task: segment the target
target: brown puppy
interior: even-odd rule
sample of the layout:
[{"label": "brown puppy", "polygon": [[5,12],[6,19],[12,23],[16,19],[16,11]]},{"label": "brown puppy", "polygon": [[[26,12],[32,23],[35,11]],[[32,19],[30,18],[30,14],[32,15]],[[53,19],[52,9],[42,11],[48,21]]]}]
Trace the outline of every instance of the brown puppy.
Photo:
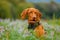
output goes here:
[{"label": "brown puppy", "polygon": [[[32,8],[28,8],[26,9],[22,12],[21,17],[23,19],[25,19],[26,15],[28,16],[28,25],[29,23],[28,29],[34,29],[35,33],[36,31],[36,36],[39,37],[45,33],[43,27],[39,22],[40,22],[41,16],[42,15],[40,11],[38,9]],[[36,26],[36,24],[37,24],[37,25]]]}]

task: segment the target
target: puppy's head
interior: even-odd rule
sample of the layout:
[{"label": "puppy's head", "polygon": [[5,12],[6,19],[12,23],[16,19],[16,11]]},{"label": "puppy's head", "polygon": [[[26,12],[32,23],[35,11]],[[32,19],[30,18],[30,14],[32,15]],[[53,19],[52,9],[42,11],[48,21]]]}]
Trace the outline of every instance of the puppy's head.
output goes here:
[{"label": "puppy's head", "polygon": [[23,11],[21,15],[22,19],[24,19],[26,15],[27,15],[34,20],[36,18],[37,18],[38,15],[41,19],[41,14],[39,10],[34,8],[28,8],[24,10]]}]

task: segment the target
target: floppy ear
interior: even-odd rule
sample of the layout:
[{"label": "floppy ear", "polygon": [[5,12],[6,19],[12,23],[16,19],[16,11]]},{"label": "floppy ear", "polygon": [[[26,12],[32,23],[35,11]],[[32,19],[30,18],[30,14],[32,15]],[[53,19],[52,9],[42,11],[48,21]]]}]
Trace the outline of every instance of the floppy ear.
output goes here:
[{"label": "floppy ear", "polygon": [[28,11],[28,9],[27,9],[23,10],[23,12],[21,14],[21,18],[24,20]]},{"label": "floppy ear", "polygon": [[38,16],[41,18],[42,17],[42,13],[38,10],[37,9]]},{"label": "floppy ear", "polygon": [[39,16],[41,19],[42,15],[42,14],[43,13],[39,12]]}]

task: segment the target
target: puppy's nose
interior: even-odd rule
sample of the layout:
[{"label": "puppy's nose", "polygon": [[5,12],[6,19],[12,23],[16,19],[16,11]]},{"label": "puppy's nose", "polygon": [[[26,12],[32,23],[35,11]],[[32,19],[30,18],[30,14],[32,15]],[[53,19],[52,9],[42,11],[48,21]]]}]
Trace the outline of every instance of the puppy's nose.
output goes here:
[{"label": "puppy's nose", "polygon": [[36,16],[33,16],[33,18],[36,18]]}]

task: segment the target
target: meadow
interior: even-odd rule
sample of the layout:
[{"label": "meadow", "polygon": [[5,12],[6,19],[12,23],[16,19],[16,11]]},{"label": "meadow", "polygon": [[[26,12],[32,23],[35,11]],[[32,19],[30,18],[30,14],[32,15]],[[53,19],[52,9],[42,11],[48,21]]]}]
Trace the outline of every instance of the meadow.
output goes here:
[{"label": "meadow", "polygon": [[[59,3],[55,2],[55,0],[48,0],[50,1],[48,2],[47,2],[44,0],[43,1],[43,2],[39,2],[33,3],[33,1],[29,2],[26,0],[0,0],[0,40],[60,40],[60,0]],[[24,20],[20,20],[22,11],[27,8],[31,8],[29,7],[33,7],[37,9],[42,13],[42,18],[44,19],[41,19],[40,23],[42,24],[46,32],[46,34],[44,36],[37,38],[34,34],[33,30],[29,31],[27,31],[28,24],[27,20],[22,21]],[[33,0],[35,1],[37,0]],[[38,0],[38,1],[39,1],[40,0]],[[59,0],[56,0],[57,1]],[[14,20],[13,21],[13,19],[14,19]],[[44,2],[44,1],[45,1],[45,2]]]},{"label": "meadow", "polygon": [[26,19],[25,21],[16,19],[17,20],[4,19],[0,19],[0,40],[60,40],[60,19],[50,20],[42,20],[41,19],[40,24],[41,22],[46,32],[47,33],[43,36],[39,38],[36,37],[33,32],[31,33],[27,31],[26,32],[28,25],[28,23]]}]

